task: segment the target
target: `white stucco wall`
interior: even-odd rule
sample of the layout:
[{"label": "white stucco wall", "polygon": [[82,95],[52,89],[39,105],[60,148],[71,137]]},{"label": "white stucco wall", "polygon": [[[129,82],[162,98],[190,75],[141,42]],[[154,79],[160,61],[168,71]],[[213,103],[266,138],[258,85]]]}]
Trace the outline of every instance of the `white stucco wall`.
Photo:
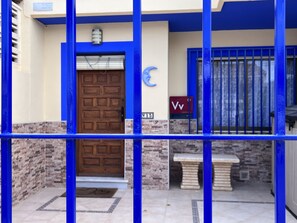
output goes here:
[{"label": "white stucco wall", "polygon": [[[175,32],[169,34],[169,96],[183,96],[187,95],[187,48],[202,48],[202,32]],[[274,46],[274,30],[241,30],[239,31],[212,31],[212,47],[226,47],[249,46]],[[286,45],[297,45],[297,29],[288,29],[286,36],[287,40]]]},{"label": "white stucco wall", "polygon": [[25,16],[22,9],[20,13],[19,34],[19,58],[17,63],[13,63],[12,88],[12,115],[13,123],[26,123],[44,121],[43,86],[43,54],[44,38],[43,25],[30,17]]},{"label": "white stucco wall", "polygon": [[[158,86],[149,88],[143,84],[143,111],[154,112],[155,116],[155,119],[168,119],[168,32],[168,22],[158,22],[156,23],[143,23],[143,59],[143,69],[148,66],[155,66],[159,69],[151,72],[152,76],[151,82],[156,83]],[[61,120],[61,47],[61,43],[65,41],[65,26],[63,25],[45,27],[44,63],[44,67],[43,71],[45,76],[45,119],[49,121],[57,121]],[[132,41],[132,23],[121,23],[119,24],[100,24],[100,28],[103,30],[104,42],[119,41]],[[91,31],[94,25],[77,25],[77,42],[90,42],[90,37]]]}]

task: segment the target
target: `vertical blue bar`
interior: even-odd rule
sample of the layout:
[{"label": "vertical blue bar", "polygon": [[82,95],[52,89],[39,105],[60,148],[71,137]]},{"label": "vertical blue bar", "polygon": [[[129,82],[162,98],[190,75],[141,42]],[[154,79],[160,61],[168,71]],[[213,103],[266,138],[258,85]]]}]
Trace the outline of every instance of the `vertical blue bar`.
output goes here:
[{"label": "vertical blue bar", "polygon": [[[134,134],[142,134],[142,90],[141,86],[142,58],[142,50],[141,46],[142,42],[142,33],[141,4],[141,0],[133,0],[133,32],[134,54],[134,115],[133,130]],[[142,223],[142,140],[134,140],[133,143],[134,149],[133,156],[133,160],[134,165],[133,170],[134,171],[133,176],[134,189],[133,192],[134,193],[133,200],[133,210],[134,223]]]},{"label": "vertical blue bar", "polygon": [[[2,10],[2,24],[1,22],[2,30],[1,29],[2,37],[2,83],[2,115],[1,120],[2,125],[1,132],[4,133],[12,133],[12,0],[2,0],[1,6]],[[1,204],[1,223],[12,223],[12,154],[11,139],[1,139],[1,162],[2,166],[1,171],[2,180],[1,182],[2,190],[1,197],[2,195]]]},{"label": "vertical blue bar", "polygon": [[295,52],[296,48],[294,46],[293,62],[294,60],[293,64],[294,62],[293,73],[294,77],[293,78],[294,82],[293,87],[294,85],[293,90],[293,98],[294,102],[293,100],[293,105],[296,105],[296,93],[295,95],[296,89],[296,50]]},{"label": "vertical blue bar", "polygon": [[[289,94],[288,89],[290,89],[289,86],[290,88],[290,83],[287,81],[286,82],[286,108],[289,104],[290,105],[289,97],[288,96]],[[285,69],[286,69],[288,63],[287,58],[288,58],[287,51],[288,50],[285,50],[285,54],[286,58],[285,56],[286,60],[285,59],[286,64]],[[286,81],[287,79],[287,72],[285,73],[286,75],[285,79],[286,77]]]},{"label": "vertical blue bar", "polygon": [[247,63],[246,58],[246,50],[244,50],[244,78],[243,76],[244,80],[244,132],[246,135],[247,125],[247,112],[246,112],[248,100],[246,93],[246,88],[247,78],[248,74],[247,76],[246,63]]},{"label": "vertical blue bar", "polygon": [[223,102],[222,99],[223,101],[222,93],[223,95],[222,84],[223,81],[222,76],[222,49],[220,52],[220,134],[222,134],[222,117],[223,119],[222,112],[222,108]]},{"label": "vertical blue bar", "polygon": [[[198,51],[196,50],[188,50],[187,55],[188,66],[187,67],[187,74],[188,72],[187,79],[190,80],[196,80],[191,82],[189,80],[187,83],[187,96],[192,96],[193,98],[193,118],[196,119],[197,125],[198,126],[198,116],[199,118],[198,111],[198,91],[197,91],[199,84],[198,75],[199,71],[198,64]],[[198,135],[198,128],[196,130]]]},{"label": "vertical blue bar", "polygon": [[261,132],[262,135],[263,131],[263,104],[262,106],[263,100],[263,91],[262,87],[263,83],[263,63],[262,58],[263,60],[262,55],[262,50],[261,48],[260,55],[260,116]]},{"label": "vertical blue bar", "polygon": [[255,74],[255,68],[254,53],[254,48],[252,51],[252,131],[254,134],[255,120],[255,114],[254,109],[255,111],[254,107],[255,109],[254,104],[254,96],[255,98],[254,89],[255,80],[254,82]]},{"label": "vertical blue bar", "polygon": [[214,135],[215,127],[215,121],[214,116],[215,118],[214,114],[215,110],[214,111],[215,106],[214,91],[215,93],[214,89],[215,91],[214,86],[215,88],[214,84],[215,80],[214,67],[214,51],[212,51],[212,62],[211,60],[212,68],[212,72],[211,70],[212,77],[211,75],[212,81],[211,86],[212,86],[211,90],[212,104],[211,108],[212,110],[212,120],[211,118],[212,124],[212,132]]},{"label": "vertical blue bar", "polygon": [[238,134],[239,120],[239,69],[238,54],[238,50],[236,50],[236,134]]},{"label": "vertical blue bar", "polygon": [[[269,87],[269,91],[268,96],[269,94],[269,115],[271,112],[271,51],[269,48],[268,59],[268,74],[269,82],[268,80],[269,84],[268,82]],[[271,135],[271,120],[269,117],[269,132]]]},{"label": "vertical blue bar", "polygon": [[[211,0],[203,0],[203,25],[202,23],[203,31],[203,92],[203,134],[211,134],[211,88],[212,84],[211,75],[211,44],[212,40],[211,31]],[[204,223],[212,223],[212,145],[211,141],[203,141],[203,169],[204,203]]]},{"label": "vertical blue bar", "polygon": [[[294,91],[295,87],[295,82],[292,82],[290,88],[292,97],[290,103],[290,105],[294,105],[295,100],[294,99],[294,95],[295,89]],[[294,71],[295,67],[293,67],[293,70],[291,74],[291,81],[294,80]],[[293,49],[293,66],[295,65],[294,54],[294,50],[296,49]],[[288,57],[286,56],[286,61],[288,61]],[[288,48],[287,50],[287,54],[288,56]]]},{"label": "vertical blue bar", "polygon": [[[274,100],[275,106],[275,123],[274,121],[275,133],[277,135],[285,135],[285,105],[286,101],[285,94],[285,68],[286,64],[285,51],[285,8],[286,10],[285,0],[275,0],[275,102]],[[275,142],[275,166],[274,170],[275,176],[275,222],[278,223],[286,223],[285,203],[285,199],[286,195],[285,190],[285,142],[280,140]]]},{"label": "vertical blue bar", "polygon": [[[75,0],[67,0],[66,19],[66,28],[67,50],[67,133],[77,133],[76,125],[77,111],[76,102],[77,104],[76,95],[77,94],[76,87],[76,28],[76,17]],[[67,212],[66,217],[67,223],[76,223],[76,149],[75,140],[71,139],[66,141],[66,190],[67,194],[66,199],[66,208]]]},{"label": "vertical blue bar", "polygon": [[230,96],[231,92],[230,94],[231,82],[230,84],[231,80],[231,69],[230,65],[231,67],[230,62],[230,50],[228,50],[228,134],[230,134],[230,125],[231,113],[230,115],[231,111],[231,94]]},{"label": "vertical blue bar", "polygon": [[[199,122],[200,116],[201,114],[199,110],[200,110],[199,107],[199,89],[200,91],[199,84],[199,71],[200,73],[199,66],[199,60],[197,59],[196,61],[197,65],[196,64],[197,68],[197,85],[196,94],[197,99],[196,100],[197,108],[196,112],[197,110],[197,130],[196,132],[198,135],[199,131]],[[198,58],[198,56],[196,57]]]}]

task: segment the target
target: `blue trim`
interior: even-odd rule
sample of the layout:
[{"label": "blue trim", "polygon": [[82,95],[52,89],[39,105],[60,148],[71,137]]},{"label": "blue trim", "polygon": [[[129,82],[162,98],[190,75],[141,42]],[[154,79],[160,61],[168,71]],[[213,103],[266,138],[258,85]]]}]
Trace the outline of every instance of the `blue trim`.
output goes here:
[{"label": "blue trim", "polygon": [[[77,131],[76,121],[77,119],[77,93],[77,89],[76,61],[76,0],[67,0],[67,10],[66,34],[67,44],[66,42],[67,50],[67,64],[66,62],[67,80],[67,133],[75,134]],[[67,139],[66,142],[66,201],[66,219],[67,223],[76,223],[76,141],[72,139]]]},{"label": "blue trim", "polygon": [[[230,52],[230,57],[234,57],[235,58],[237,54],[239,58],[240,57],[244,57],[244,56],[248,57],[252,57],[253,55],[256,57],[260,57],[261,55],[261,50],[263,50],[262,56],[265,57],[271,55],[269,56],[274,56],[274,47],[272,46],[246,46],[242,46],[240,47],[218,47],[212,48],[212,53],[214,58],[224,57],[228,57]],[[202,58],[202,48],[188,48],[188,51],[195,51],[196,53],[197,58]],[[294,54],[294,50],[295,48],[296,50],[297,46],[293,45],[289,46],[287,46],[288,55],[292,55]],[[238,51],[238,55],[237,53],[236,51]],[[270,54],[269,52],[270,49]]]},{"label": "blue trim", "polygon": [[[133,109],[134,105],[133,98],[133,89],[134,89],[133,85],[134,81],[133,76],[133,47],[132,42],[126,41],[128,42],[104,42],[100,45],[94,45],[88,42],[81,42],[76,44],[76,49],[77,55],[96,54],[125,54],[125,74],[126,82],[125,80],[126,85],[125,90],[126,88],[126,99],[125,97],[126,105],[126,119],[133,119]],[[67,65],[66,67],[67,61],[66,44],[62,42],[61,47],[61,73],[62,71],[61,80],[61,120],[66,120],[67,110],[66,96],[67,94],[66,90],[67,88]]]},{"label": "blue trim", "polygon": [[[203,93],[202,91],[203,96],[202,100],[203,104],[203,111],[202,109],[203,116],[202,125],[204,134],[211,134],[212,113],[211,106],[212,93],[211,89],[212,83],[212,60],[211,62],[212,55],[211,44],[212,40],[211,29],[212,20],[211,5],[211,1],[207,0],[203,0],[203,47],[202,51],[203,57],[202,56],[203,65],[202,69],[203,73]],[[204,207],[204,223],[212,223],[212,141],[203,141],[203,183],[204,191],[203,189]]]},{"label": "blue trim", "polygon": [[[213,30],[236,30],[259,29],[274,29],[274,5],[273,0],[266,0],[262,1],[234,2],[225,2],[221,12],[213,12],[213,25],[212,23]],[[152,21],[169,21],[169,28],[170,32],[201,31],[202,29],[202,12],[196,12],[194,13],[183,13],[161,14],[148,14],[142,15],[142,20],[147,22]],[[77,17],[77,24],[100,23],[132,22],[132,15],[116,15],[112,16],[101,16]],[[297,16],[296,12],[297,4],[296,0],[287,0],[287,28],[297,28]],[[65,18],[61,17],[55,18],[37,18],[40,22],[46,25],[65,24]]]},{"label": "blue trim", "polygon": [[[285,131],[286,125],[285,121],[286,89],[286,49],[285,45],[286,39],[285,21],[286,9],[286,0],[276,0],[275,3],[275,75],[275,96],[274,101],[275,109],[275,116],[274,123],[275,135],[285,135]],[[285,174],[286,176],[285,167],[285,142],[280,140],[275,142],[275,151],[274,155],[275,163],[274,169],[275,177],[275,219],[276,223],[286,223],[286,212],[285,208],[286,202],[286,185]]]},{"label": "blue trim", "polygon": [[[1,121],[2,124],[1,129],[1,133],[8,133],[8,134],[12,132],[12,1],[8,0],[2,0],[1,4],[2,12],[1,30],[2,36],[2,57],[1,80],[2,92],[1,96],[2,100],[1,107],[2,112]],[[11,139],[5,138],[1,140],[1,174],[2,178],[1,183],[2,190],[1,197],[2,197],[1,202],[1,222],[6,223],[12,223],[12,152]]]}]

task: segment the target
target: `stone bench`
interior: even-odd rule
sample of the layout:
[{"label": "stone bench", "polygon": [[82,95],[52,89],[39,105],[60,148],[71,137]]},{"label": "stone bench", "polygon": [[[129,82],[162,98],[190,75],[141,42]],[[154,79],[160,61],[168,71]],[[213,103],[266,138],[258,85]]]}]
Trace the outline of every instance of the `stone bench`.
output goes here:
[{"label": "stone bench", "polygon": [[[213,190],[228,191],[232,191],[231,180],[230,173],[231,175],[231,167],[233,163],[239,163],[239,159],[236,155],[218,154],[212,154],[212,160],[214,171]],[[180,162],[182,166],[182,178],[181,189],[200,189],[198,178],[198,174],[199,164],[203,162],[203,156],[204,155],[200,154],[176,153],[178,154],[174,154],[173,160],[176,162]]]}]

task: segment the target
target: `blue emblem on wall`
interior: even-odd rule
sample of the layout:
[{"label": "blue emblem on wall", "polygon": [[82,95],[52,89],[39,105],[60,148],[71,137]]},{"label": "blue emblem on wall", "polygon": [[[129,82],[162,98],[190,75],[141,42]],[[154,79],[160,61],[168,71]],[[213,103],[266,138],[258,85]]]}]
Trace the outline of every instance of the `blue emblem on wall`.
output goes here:
[{"label": "blue emblem on wall", "polygon": [[149,87],[153,87],[157,85],[158,84],[150,83],[150,81],[151,78],[150,71],[153,70],[157,69],[157,67],[151,66],[146,68],[145,68],[142,74],[142,78],[144,83]]}]

